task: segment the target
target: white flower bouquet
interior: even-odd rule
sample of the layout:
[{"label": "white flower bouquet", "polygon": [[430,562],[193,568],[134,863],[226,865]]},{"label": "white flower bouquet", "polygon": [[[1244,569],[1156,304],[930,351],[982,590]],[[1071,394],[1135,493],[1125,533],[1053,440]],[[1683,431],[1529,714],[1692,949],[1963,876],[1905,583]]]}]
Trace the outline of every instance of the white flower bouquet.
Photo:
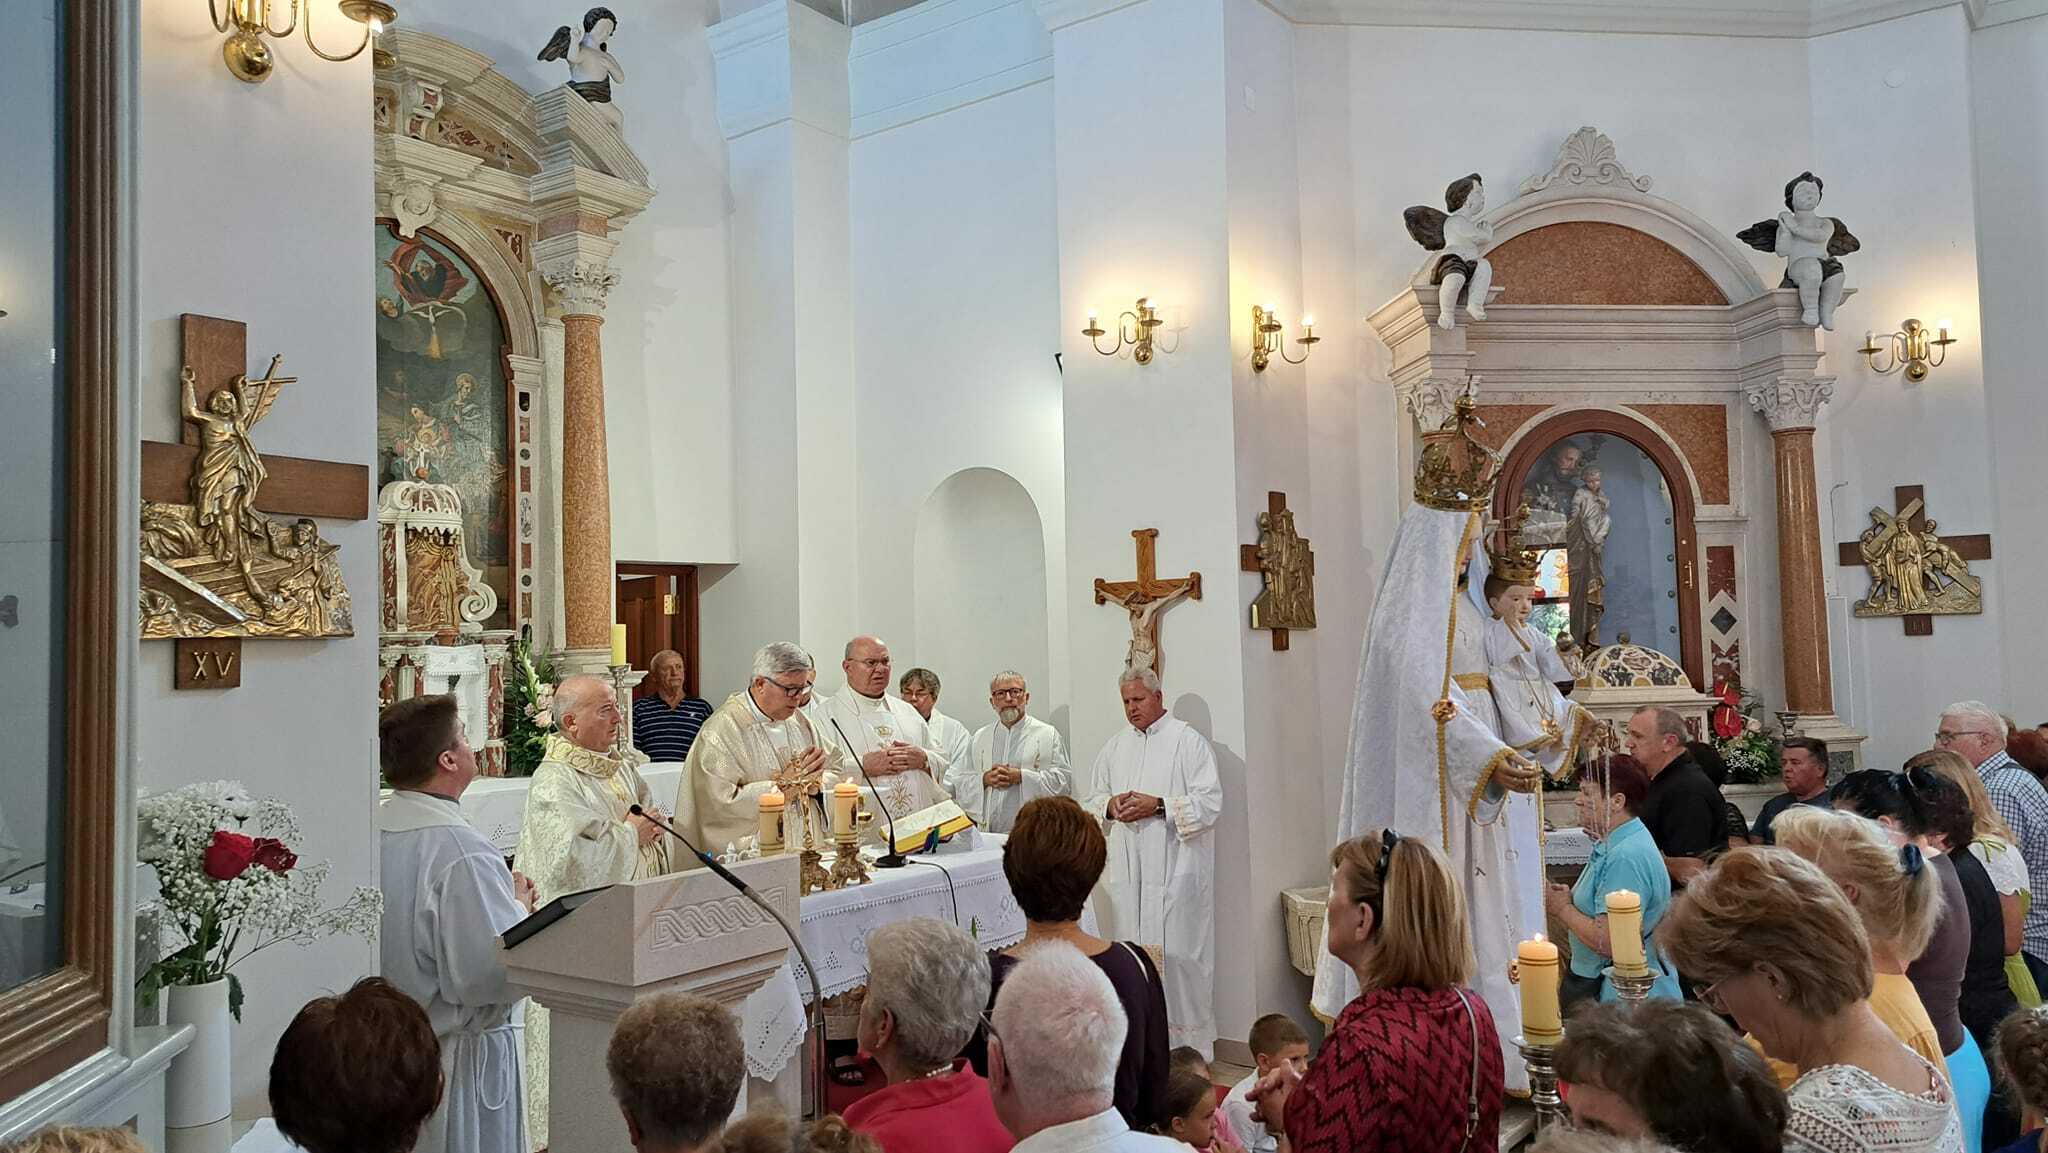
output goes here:
[{"label": "white flower bouquet", "polygon": [[139,800],[139,859],[153,867],[159,880],[163,943],[168,952],[141,975],[137,990],[149,1001],[164,987],[198,985],[227,979],[229,1011],[239,1021],[243,990],[232,968],[250,955],[280,944],[306,945],[338,932],[373,939],[381,917],[383,896],[374,888],[359,887],[340,905],[324,909],[319,894],[331,868],[327,862],[302,865],[291,846],[300,842],[300,825],[290,807],[273,798],[255,800],[239,781],[196,783]]}]

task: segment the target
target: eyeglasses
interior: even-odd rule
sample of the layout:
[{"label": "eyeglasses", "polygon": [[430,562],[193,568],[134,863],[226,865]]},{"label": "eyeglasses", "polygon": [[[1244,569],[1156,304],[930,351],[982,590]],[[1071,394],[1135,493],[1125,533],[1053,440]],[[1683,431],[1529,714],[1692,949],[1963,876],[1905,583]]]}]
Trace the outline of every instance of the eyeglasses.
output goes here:
[{"label": "eyeglasses", "polygon": [[998,1035],[992,1020],[992,1014],[985,1008],[979,1015],[979,1019],[988,1037],[994,1039]]},{"label": "eyeglasses", "polygon": [[812,684],[788,685],[770,678],[767,682],[773,685],[788,697],[795,698],[803,696],[812,691]]},{"label": "eyeglasses", "polygon": [[1693,984],[1695,999],[1715,1012],[1722,1015],[1728,1015],[1728,1010],[1718,995],[1718,987],[1721,982],[1714,982],[1703,985]]},{"label": "eyeglasses", "polygon": [[892,663],[890,657],[882,657],[878,658],[851,659],[851,663],[861,665],[871,669],[888,667]]},{"label": "eyeglasses", "polygon": [[1943,746],[1951,744],[1962,738],[1970,736],[1992,736],[1988,731],[1980,730],[1969,730],[1959,731],[1939,730],[1935,736],[1935,744]]},{"label": "eyeglasses", "polygon": [[1027,690],[1020,688],[1014,689],[1001,689],[992,691],[991,696],[997,698],[1012,698],[1026,696]]}]

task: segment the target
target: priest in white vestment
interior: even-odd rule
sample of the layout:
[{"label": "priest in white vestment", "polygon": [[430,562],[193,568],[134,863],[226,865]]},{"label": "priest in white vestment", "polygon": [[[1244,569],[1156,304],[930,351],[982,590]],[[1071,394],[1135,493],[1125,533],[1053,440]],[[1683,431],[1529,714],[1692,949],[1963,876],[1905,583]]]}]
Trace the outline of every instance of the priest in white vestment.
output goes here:
[{"label": "priest in white vestment", "polygon": [[1125,670],[1118,682],[1127,725],[1107,742],[1090,767],[1082,800],[1083,807],[1106,822],[1107,864],[1092,898],[1100,937],[1130,941],[1161,949],[1171,1045],[1191,1045],[1210,1057],[1214,1040],[1214,830],[1223,809],[1223,792],[1209,739],[1166,711],[1159,678],[1151,668]]},{"label": "priest in white vestment", "polygon": [[972,732],[964,724],[937,708],[941,690],[941,679],[931,670],[920,667],[905,671],[897,685],[902,699],[918,711],[935,741],[945,755],[950,770],[964,763],[971,752]]},{"label": "priest in white vestment", "polygon": [[1061,736],[1053,726],[1028,714],[1029,690],[1022,674],[1007,670],[992,679],[990,702],[999,720],[979,730],[972,738],[968,759],[952,766],[946,782],[953,799],[986,831],[1008,834],[1023,804],[1042,797],[1070,795],[1072,776]]},{"label": "priest in white vestment", "polygon": [[379,810],[380,882],[384,903],[379,941],[382,975],[424,1007],[440,1044],[444,1096],[415,1143],[415,1153],[522,1153],[527,1148],[517,1030],[512,1018],[519,999],[510,989],[499,953],[499,937],[531,911],[532,885],[508,869],[498,849],[466,820],[458,799],[477,774],[476,756],[464,736],[454,696],[415,697],[392,705],[380,717],[380,757],[385,778],[395,789]]},{"label": "priest in white vestment", "polygon": [[[890,684],[891,658],[887,646],[877,637],[864,636],[848,641],[842,666],[847,682],[838,693],[811,705],[811,720],[832,761],[832,771],[865,787],[872,781],[876,800],[896,819],[948,799],[943,783],[949,765],[945,754],[915,707],[886,693]],[[887,823],[878,813],[874,826],[881,830]]]},{"label": "priest in white vestment", "polygon": [[[805,775],[814,782],[813,796],[830,783],[824,771],[830,760],[803,708],[810,700],[816,673],[812,657],[796,644],[775,641],[755,653],[750,684],[727,699],[704,724],[690,750],[678,786],[675,809],[677,828],[713,855],[758,833],[759,798],[776,789],[777,774]],[[821,841],[828,828],[823,810],[812,801],[814,826]],[[688,867],[696,867],[695,857],[677,856]],[[788,820],[789,836],[796,836],[797,822]]]},{"label": "priest in white vestment", "polygon": [[[566,677],[556,689],[553,702],[559,733],[549,737],[543,759],[531,779],[515,861],[535,886],[537,903],[544,904],[564,894],[668,873],[667,837],[649,819],[629,812],[634,803],[657,814],[663,812],[637,769],[647,761],[636,749],[613,750],[622,717],[611,686],[595,676]],[[533,1149],[548,1147],[548,1013],[536,1003],[527,1013],[528,1087],[528,1128]]]},{"label": "priest in white vestment", "polygon": [[[1540,865],[1535,855],[1510,852],[1509,796],[1531,794],[1540,786],[1541,767],[1503,742],[1489,683],[1479,600],[1459,584],[1475,550],[1497,462],[1468,432],[1476,420],[1468,396],[1441,429],[1425,435],[1412,505],[1400,522],[1370,622],[1357,689],[1337,834],[1342,841],[1385,826],[1439,845],[1465,885],[1477,966],[1473,986],[1486,999],[1506,1054],[1520,1031],[1520,1005],[1507,970],[1518,941],[1542,930],[1542,920],[1528,921],[1523,889],[1531,883],[1541,893]],[[1334,1019],[1359,992],[1354,972],[1325,951],[1315,981],[1311,1005],[1325,1019]],[[1526,1069],[1511,1056],[1505,1063],[1508,1089],[1527,1089]]]}]

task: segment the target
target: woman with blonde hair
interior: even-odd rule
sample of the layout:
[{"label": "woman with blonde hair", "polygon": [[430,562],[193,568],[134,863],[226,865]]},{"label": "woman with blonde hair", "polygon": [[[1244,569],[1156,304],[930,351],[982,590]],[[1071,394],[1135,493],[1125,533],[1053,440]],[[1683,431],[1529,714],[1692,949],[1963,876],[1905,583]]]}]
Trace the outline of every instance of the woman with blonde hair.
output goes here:
[{"label": "woman with blonde hair", "polygon": [[2044,1001],[2022,954],[2022,932],[2031,901],[2031,880],[2025,860],[2017,849],[2017,838],[1993,804],[1977,771],[1962,755],[1944,748],[1919,753],[1904,764],[1908,772],[1917,768],[1928,768],[1959,786],[1967,799],[1975,828],[1968,850],[1983,866],[2000,901],[2005,974],[2012,993],[2021,1007],[2033,1008]]},{"label": "woman with blonde hair", "polygon": [[1865,1149],[1895,1153],[1963,1153],[1962,1129],[1947,1080],[1925,1057],[1904,1045],[1871,1007],[1874,977],[1869,936],[1848,897],[1819,867],[1784,848],[1742,848],[1727,853],[1690,884],[1656,934],[1708,1007],[1733,1018],[1759,1041],[1766,1053],[1803,1070],[1788,1091],[1787,1153],[1848,1153]]},{"label": "woman with blonde hair", "polygon": [[1338,844],[1332,852],[1332,885],[1327,914],[1327,948],[1357,975],[1361,994],[1344,1008],[1306,1075],[1284,1061],[1246,1094],[1270,1131],[1285,1134],[1290,1153],[1335,1153],[1364,1148],[1405,1150],[1409,1153],[1477,1153],[1497,1146],[1505,1068],[1493,1021],[1484,999],[1467,987],[1476,966],[1461,884],[1442,855],[1426,841],[1383,828]]},{"label": "woman with blonde hair", "polygon": [[1873,972],[1872,1009],[1900,1040],[1947,1076],[1948,1069],[1937,1031],[1907,971],[1911,958],[1918,956],[1932,934],[1939,915],[1940,887],[1915,846],[1896,848],[1878,823],[1852,813],[1806,807],[1782,813],[1774,829],[1777,845],[1818,866],[1841,890],[1857,914],[1867,937]]}]

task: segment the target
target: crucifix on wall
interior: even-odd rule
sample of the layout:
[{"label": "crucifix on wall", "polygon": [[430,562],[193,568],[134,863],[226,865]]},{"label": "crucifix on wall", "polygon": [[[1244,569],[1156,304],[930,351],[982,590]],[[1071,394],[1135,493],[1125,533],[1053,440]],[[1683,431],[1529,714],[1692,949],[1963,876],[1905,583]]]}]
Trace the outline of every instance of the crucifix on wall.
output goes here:
[{"label": "crucifix on wall", "polygon": [[1262,573],[1265,586],[1250,608],[1251,628],[1270,630],[1273,651],[1288,651],[1290,630],[1315,628],[1314,589],[1314,556],[1308,540],[1297,533],[1292,510],[1288,509],[1285,493],[1268,491],[1268,511],[1259,516],[1259,543],[1241,546],[1241,571]]},{"label": "crucifix on wall", "polygon": [[1163,659],[1160,646],[1159,617],[1167,608],[1183,599],[1201,600],[1201,574],[1193,571],[1183,578],[1163,579],[1157,578],[1155,552],[1157,528],[1132,530],[1136,551],[1136,580],[1113,582],[1098,578],[1094,581],[1094,604],[1115,602],[1129,614],[1132,633],[1125,667],[1135,669],[1150,668],[1157,674],[1163,673]]},{"label": "crucifix on wall", "polygon": [[1932,635],[1933,616],[1982,613],[1982,580],[1969,570],[1968,561],[1991,559],[1991,536],[1984,534],[1943,537],[1936,534],[1937,522],[1924,516],[1924,490],[1920,485],[1895,488],[1895,513],[1873,508],[1868,512],[1872,522],[1856,542],[1840,543],[1838,561],[1844,567],[1864,566],[1870,574],[1870,589],[1852,608],[1856,617],[1902,617],[1906,636]]},{"label": "crucifix on wall", "polygon": [[279,375],[282,357],[274,357],[261,378],[246,372],[246,328],[239,322],[187,314],[182,319],[181,409],[185,423],[181,443],[148,442],[142,444],[141,591],[142,637],[178,641],[176,688],[227,688],[240,683],[240,638],[311,638],[353,635],[352,609],[336,558],[338,547],[322,539],[313,517],[361,520],[368,516],[369,471],[366,466],[259,454],[251,434],[293,378]]}]

